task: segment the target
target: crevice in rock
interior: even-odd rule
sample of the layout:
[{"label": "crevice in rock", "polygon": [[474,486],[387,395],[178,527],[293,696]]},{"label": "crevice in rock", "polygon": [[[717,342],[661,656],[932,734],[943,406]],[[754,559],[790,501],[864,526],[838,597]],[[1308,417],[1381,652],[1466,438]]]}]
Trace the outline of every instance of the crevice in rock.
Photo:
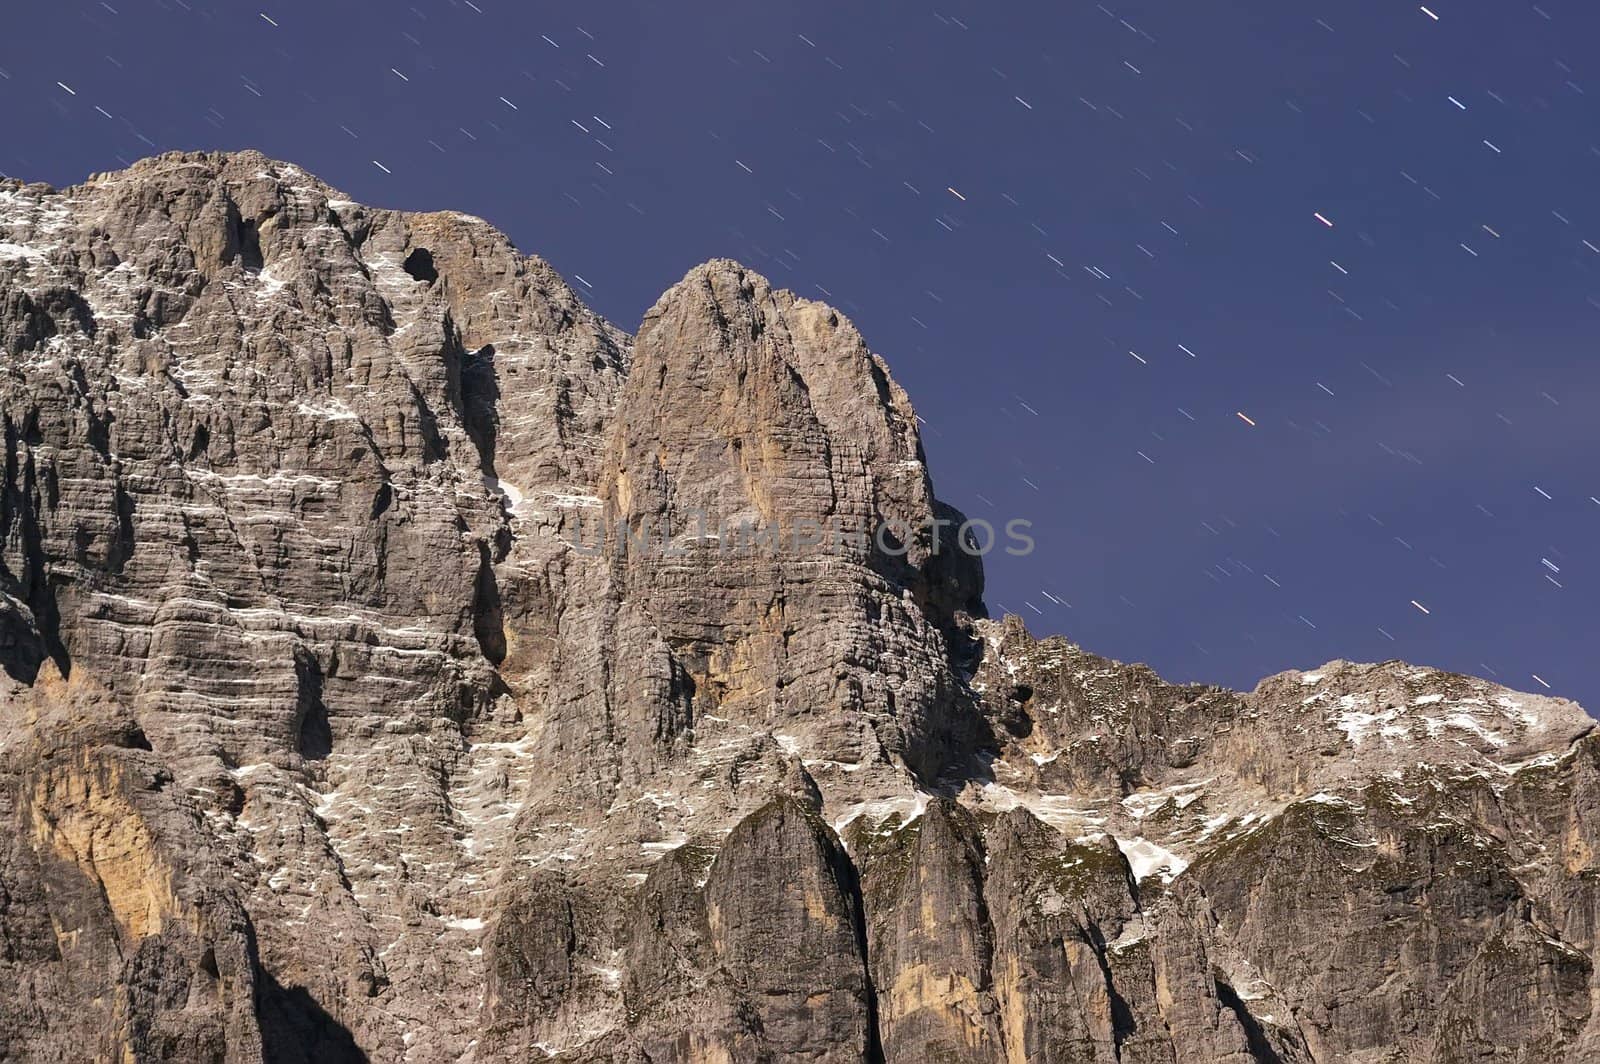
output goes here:
[{"label": "crevice in rock", "polygon": [[859,872],[850,856],[830,830],[824,833],[824,841],[835,879],[849,903],[852,929],[863,968],[863,983],[866,1013],[867,1044],[864,1048],[863,1057],[864,1064],[884,1064],[885,1056],[883,1046],[878,994],[873,978],[870,951],[870,939],[866,922],[866,905]]},{"label": "crevice in rock", "polygon": [[1135,1032],[1137,1025],[1129,1005],[1118,989],[1109,962],[1105,938],[1097,926],[1092,925],[1082,931],[1083,939],[1091,947],[1100,968],[1111,1013],[1114,1047],[1120,1061],[1123,1043]]},{"label": "crevice in rock", "polygon": [[499,416],[498,406],[501,395],[495,363],[496,348],[491,344],[463,356],[461,363],[461,418],[466,431],[479,453],[480,469],[485,475],[494,476]]},{"label": "crevice in rock", "polygon": [[[11,574],[0,560],[0,591],[26,607],[25,611],[10,609],[0,610],[5,625],[0,630],[0,664],[12,678],[32,685],[45,658],[52,660],[63,677],[70,675],[71,663],[61,635],[61,619],[56,600],[55,583],[49,576],[44,548],[44,534],[38,519],[39,484],[36,468],[14,421],[5,418],[5,482],[0,488],[0,541],[10,541],[14,535],[22,542],[23,572]],[[29,439],[37,427],[30,418]]]},{"label": "crevice in rock", "polygon": [[259,977],[257,1008],[266,1064],[368,1064],[369,1058],[357,1043],[352,1032],[327,1011],[306,988],[298,986],[284,987],[266,967],[258,967]]},{"label": "crevice in rock", "polygon": [[1251,1014],[1243,1001],[1232,986],[1217,977],[1215,984],[1219,1002],[1233,1013],[1245,1033],[1249,1055],[1260,1064],[1281,1064],[1281,1058],[1267,1037],[1260,1023]]},{"label": "crevice in rock", "polygon": [[238,227],[239,261],[244,270],[259,271],[265,266],[259,236],[259,227],[257,221],[240,219]]},{"label": "crevice in rock", "polygon": [[439,278],[431,252],[426,248],[418,247],[411,252],[404,261],[403,268],[408,275],[418,282],[431,285]]},{"label": "crevice in rock", "polygon": [[111,737],[111,744],[122,748],[153,752],[153,747],[147,735],[138,723],[130,718],[119,718],[116,723],[117,730]]},{"label": "crevice in rock", "polygon": [[654,739],[659,743],[669,744],[681,735],[691,731],[694,725],[694,702],[697,686],[693,675],[670,649],[668,655],[669,683],[666,702],[658,712]]},{"label": "crevice in rock", "polygon": [[205,424],[200,423],[195,426],[190,447],[185,461],[192,462],[203,456],[209,447],[210,437],[209,430]]},{"label": "crevice in rock", "polygon": [[298,694],[294,728],[295,748],[305,760],[318,761],[326,759],[332,751],[332,734],[326,706],[323,700],[323,672],[314,654],[304,646],[295,648],[294,663]]},{"label": "crevice in rock", "polygon": [[472,608],[474,633],[484,657],[496,668],[504,661],[507,651],[502,603],[488,544],[479,542],[479,564]]},{"label": "crevice in rock", "polygon": [[444,459],[448,453],[448,447],[439,429],[437,417],[432,408],[416,385],[412,383],[410,387],[411,395],[416,410],[418,430],[422,438],[422,460],[426,465]]},{"label": "crevice in rock", "polygon": [[124,488],[119,480],[115,485],[114,502],[117,519],[117,531],[107,558],[106,570],[113,575],[121,574],[136,548],[137,542],[133,522],[135,506],[133,498]]},{"label": "crevice in rock", "polygon": [[[875,390],[879,407],[887,412],[894,410],[893,398],[886,368],[878,358],[869,355],[867,360],[869,373]],[[834,327],[838,324],[837,315],[830,313],[828,323]],[[917,457],[921,460],[920,452]]]},{"label": "crevice in rock", "polygon": [[369,519],[375,520],[384,514],[392,505],[394,494],[392,484],[386,479],[380,483],[374,497],[370,512]]}]

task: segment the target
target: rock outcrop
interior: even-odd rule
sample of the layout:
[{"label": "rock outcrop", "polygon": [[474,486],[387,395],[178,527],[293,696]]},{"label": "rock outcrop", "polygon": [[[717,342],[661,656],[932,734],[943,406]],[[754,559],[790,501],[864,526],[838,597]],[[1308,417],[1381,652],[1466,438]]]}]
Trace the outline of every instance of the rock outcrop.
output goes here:
[{"label": "rock outcrop", "polygon": [[959,512],[935,498],[909,400],[846,319],[724,260],[695,267],[627,334],[594,315],[553,271],[475,217],[369,209],[292,166],[249,153],[165,155],[65,190],[0,181],[0,820],[0,1059],[34,1061],[1086,1062],[1575,1061],[1599,1057],[1600,739],[1578,706],[1398,662],[1284,673],[1245,693],[1177,684],[983,615],[981,558]]}]

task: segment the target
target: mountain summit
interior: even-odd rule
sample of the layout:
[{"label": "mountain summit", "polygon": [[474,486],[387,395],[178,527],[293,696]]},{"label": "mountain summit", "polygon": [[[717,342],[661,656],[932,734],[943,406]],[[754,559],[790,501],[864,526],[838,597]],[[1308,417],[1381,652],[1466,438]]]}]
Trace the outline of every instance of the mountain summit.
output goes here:
[{"label": "mountain summit", "polygon": [[65,190],[0,181],[0,414],[5,440],[0,543],[0,1060],[78,1062],[747,1062],[1538,1062],[1600,1058],[1594,959],[1600,923],[1600,740],[1578,706],[1396,661],[1282,673],[1247,693],[1179,684],[984,614],[981,557],[962,515],[935,497],[909,399],[845,317],[722,259],[691,269],[628,335],[591,312],[553,270],[477,218],[360,206],[295,166],[244,153],[163,155]]}]

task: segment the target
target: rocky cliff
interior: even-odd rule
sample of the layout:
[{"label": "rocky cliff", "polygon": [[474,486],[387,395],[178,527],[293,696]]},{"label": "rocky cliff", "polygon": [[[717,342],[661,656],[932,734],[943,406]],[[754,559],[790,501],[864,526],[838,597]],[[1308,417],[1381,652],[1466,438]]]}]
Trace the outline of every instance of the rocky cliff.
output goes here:
[{"label": "rocky cliff", "polygon": [[983,616],[981,566],[958,513],[934,497],[909,400],[846,319],[724,260],[697,267],[662,297],[632,337],[594,315],[553,271],[475,217],[369,209],[289,165],[251,154],[168,154],[65,190],[0,181],[0,666],[0,1061],[1085,1062],[1575,1061],[1600,1058],[1595,955],[1600,926],[1600,741],[1578,706],[1398,662],[1283,673],[1247,693],[1184,685]]}]

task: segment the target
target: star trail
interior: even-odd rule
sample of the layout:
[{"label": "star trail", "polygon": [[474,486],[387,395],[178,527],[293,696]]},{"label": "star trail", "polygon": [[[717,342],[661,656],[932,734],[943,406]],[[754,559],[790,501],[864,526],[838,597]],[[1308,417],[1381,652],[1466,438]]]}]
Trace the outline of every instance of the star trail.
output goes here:
[{"label": "star trail", "polygon": [[1032,521],[1033,554],[988,557],[988,604],[1105,654],[1149,662],[1169,677],[1244,685],[1279,669],[1401,657],[1600,704],[1600,678],[1591,674],[1600,516],[1600,365],[1593,350],[1600,325],[1600,131],[1595,51],[1600,11],[1575,0],[1438,2],[1037,3],[513,3],[508,0],[239,5],[182,0],[13,3],[0,18],[0,172],[64,186],[161,150],[253,147],[306,168],[365,203],[482,215],[568,276],[590,304],[627,329],[695,261],[727,255],[849,314],[915,400],[938,493],[976,518]]}]

